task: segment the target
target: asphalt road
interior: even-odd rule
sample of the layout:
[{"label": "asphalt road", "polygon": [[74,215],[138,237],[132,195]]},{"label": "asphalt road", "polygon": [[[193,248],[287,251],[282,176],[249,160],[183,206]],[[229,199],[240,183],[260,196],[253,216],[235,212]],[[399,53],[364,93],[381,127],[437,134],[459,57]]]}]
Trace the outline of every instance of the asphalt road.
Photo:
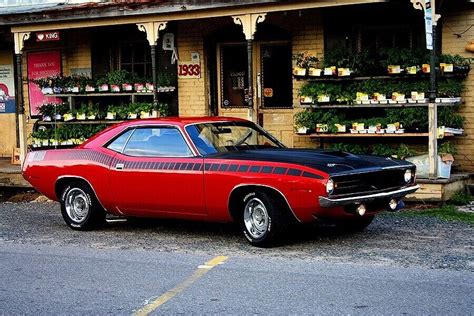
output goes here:
[{"label": "asphalt road", "polygon": [[154,314],[357,314],[421,314],[464,315],[473,314],[474,290],[473,230],[470,225],[391,215],[378,217],[366,232],[352,235],[341,235],[328,231],[314,232],[313,227],[301,229],[286,245],[271,249],[259,249],[249,246],[232,226],[166,221],[143,223],[115,223],[102,230],[84,233],[70,230],[63,224],[56,203],[0,203],[0,314],[129,314],[150,312]]}]

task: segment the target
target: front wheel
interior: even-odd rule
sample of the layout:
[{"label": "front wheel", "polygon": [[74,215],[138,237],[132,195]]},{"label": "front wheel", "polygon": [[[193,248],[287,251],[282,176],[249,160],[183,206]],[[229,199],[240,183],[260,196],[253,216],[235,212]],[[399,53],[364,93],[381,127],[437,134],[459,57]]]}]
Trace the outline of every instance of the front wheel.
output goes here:
[{"label": "front wheel", "polygon": [[79,182],[74,182],[67,185],[62,192],[60,203],[61,203],[61,212],[64,220],[69,227],[76,230],[89,230],[105,223],[105,212],[99,203],[92,189],[86,184]]},{"label": "front wheel", "polygon": [[263,192],[253,192],[246,195],[243,201],[243,210],[240,221],[240,225],[243,233],[246,238],[252,245],[260,247],[267,247],[273,244],[278,238],[284,227],[283,216],[284,210],[278,209],[275,206],[275,200],[267,194]]}]

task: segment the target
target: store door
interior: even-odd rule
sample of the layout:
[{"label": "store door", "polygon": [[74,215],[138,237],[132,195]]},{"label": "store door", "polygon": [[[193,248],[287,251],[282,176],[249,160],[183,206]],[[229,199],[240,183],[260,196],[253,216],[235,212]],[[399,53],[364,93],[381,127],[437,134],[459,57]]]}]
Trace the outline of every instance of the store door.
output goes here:
[{"label": "store door", "polygon": [[[254,102],[255,117],[258,117],[258,112],[263,109],[284,108],[292,108],[291,45],[287,42],[255,42],[253,49],[253,72],[254,76],[253,80]],[[248,85],[248,75],[247,48],[245,43],[234,43],[232,44],[221,44],[218,48],[218,78],[217,82],[218,100],[218,111],[219,115],[227,115],[238,116],[246,118],[247,114],[247,104],[245,100],[245,90]]]}]

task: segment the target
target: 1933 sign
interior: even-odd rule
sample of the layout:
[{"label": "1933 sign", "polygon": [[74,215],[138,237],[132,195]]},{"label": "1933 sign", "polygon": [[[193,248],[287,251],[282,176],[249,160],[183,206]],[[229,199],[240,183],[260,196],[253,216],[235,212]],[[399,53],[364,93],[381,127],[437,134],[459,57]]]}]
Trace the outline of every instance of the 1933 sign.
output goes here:
[{"label": "1933 sign", "polygon": [[178,77],[181,78],[201,78],[201,65],[196,63],[194,63],[187,61],[183,61],[185,62],[179,62],[178,67]]}]

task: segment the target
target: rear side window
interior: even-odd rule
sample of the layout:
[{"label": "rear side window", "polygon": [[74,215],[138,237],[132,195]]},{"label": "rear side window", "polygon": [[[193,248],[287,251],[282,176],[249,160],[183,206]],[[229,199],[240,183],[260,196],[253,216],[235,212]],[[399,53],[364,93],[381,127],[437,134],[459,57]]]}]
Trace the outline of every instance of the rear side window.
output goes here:
[{"label": "rear side window", "polygon": [[122,153],[124,147],[127,141],[134,130],[129,130],[122,134],[113,141],[106,147],[109,149],[118,152]]},{"label": "rear side window", "polygon": [[188,157],[193,155],[179,130],[175,128],[165,127],[151,127],[149,128],[137,128],[132,134],[123,151],[123,154],[131,156],[150,157]]}]

